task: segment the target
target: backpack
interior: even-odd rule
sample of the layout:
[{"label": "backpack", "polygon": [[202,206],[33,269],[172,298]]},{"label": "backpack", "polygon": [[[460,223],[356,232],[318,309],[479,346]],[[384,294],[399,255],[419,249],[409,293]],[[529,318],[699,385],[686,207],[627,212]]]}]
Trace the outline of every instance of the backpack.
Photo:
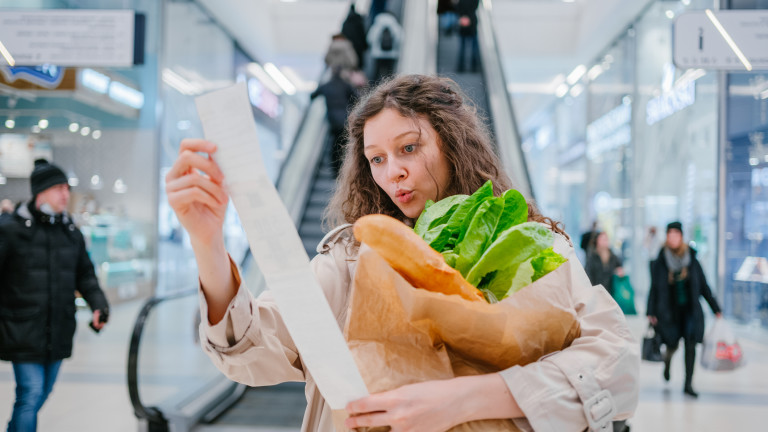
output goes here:
[{"label": "backpack", "polygon": [[392,32],[389,27],[384,27],[381,33],[380,38],[380,46],[381,50],[386,51],[391,51],[394,46],[394,37]]}]

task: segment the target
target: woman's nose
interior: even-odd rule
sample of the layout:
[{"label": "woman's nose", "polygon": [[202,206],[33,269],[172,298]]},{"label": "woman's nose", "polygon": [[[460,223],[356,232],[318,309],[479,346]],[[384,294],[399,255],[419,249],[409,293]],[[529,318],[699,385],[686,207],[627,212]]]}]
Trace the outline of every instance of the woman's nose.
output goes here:
[{"label": "woman's nose", "polygon": [[388,167],[390,181],[399,181],[407,176],[407,170],[404,164],[403,164],[395,158],[391,158]]}]

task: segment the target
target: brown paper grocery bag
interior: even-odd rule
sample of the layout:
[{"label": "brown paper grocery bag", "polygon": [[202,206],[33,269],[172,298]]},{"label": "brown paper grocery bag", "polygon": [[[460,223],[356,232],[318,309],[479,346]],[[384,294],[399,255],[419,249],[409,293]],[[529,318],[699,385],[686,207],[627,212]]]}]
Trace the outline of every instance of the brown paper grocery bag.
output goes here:
[{"label": "brown paper grocery bag", "polygon": [[[513,365],[523,365],[568,346],[581,333],[569,295],[569,262],[564,263],[556,270],[501,302],[493,305],[483,302],[472,302],[455,295],[446,295],[415,288],[394,270],[373,250],[363,247],[359,258],[345,334],[351,351],[369,391],[373,393],[389,390],[411,383],[498,371]],[[489,420],[461,424],[451,431],[484,431],[517,430],[511,420]]]}]

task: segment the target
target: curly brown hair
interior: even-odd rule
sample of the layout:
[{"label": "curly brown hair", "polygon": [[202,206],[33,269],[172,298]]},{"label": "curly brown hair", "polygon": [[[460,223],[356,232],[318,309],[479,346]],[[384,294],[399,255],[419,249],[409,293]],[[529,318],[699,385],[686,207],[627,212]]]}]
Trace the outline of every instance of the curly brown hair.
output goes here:
[{"label": "curly brown hair", "polygon": [[[439,146],[448,163],[450,182],[441,192],[437,200],[457,194],[471,194],[489,180],[493,183],[494,195],[499,195],[512,187],[510,179],[503,171],[501,162],[493,150],[489,133],[474,105],[470,103],[456,82],[448,78],[415,74],[390,77],[359,99],[348,118],[344,160],[336,188],[325,213],[326,225],[335,226],[345,223],[353,223],[360,217],[370,214],[385,214],[411,224],[415,221],[406,216],[378,185],[373,178],[368,161],[364,154],[363,132],[367,121],[385,109],[393,109],[416,122],[420,118],[426,119],[437,133]],[[564,234],[561,224],[541,215],[533,204],[529,202],[529,220],[546,223],[556,232]]]}]

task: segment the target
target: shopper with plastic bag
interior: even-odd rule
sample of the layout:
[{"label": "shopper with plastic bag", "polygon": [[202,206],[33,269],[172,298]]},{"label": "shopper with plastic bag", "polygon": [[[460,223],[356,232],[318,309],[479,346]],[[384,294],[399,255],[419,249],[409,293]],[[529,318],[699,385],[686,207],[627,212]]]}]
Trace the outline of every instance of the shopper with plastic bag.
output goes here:
[{"label": "shopper with plastic bag", "polygon": [[[508,419],[512,426],[526,431],[577,431],[610,429],[612,421],[630,418],[638,402],[639,344],[632,336],[619,308],[604,289],[594,289],[576,258],[572,246],[556,223],[544,217],[529,205],[527,220],[544,223],[556,238],[554,249],[570,262],[562,271],[563,285],[558,293],[579,325],[579,335],[569,345],[527,364],[471,376],[423,380],[381,391],[347,405],[346,428],[389,425],[394,430],[443,431],[477,419]],[[349,140],[338,186],[328,209],[336,216],[330,221],[346,223],[328,234],[311,266],[342,329],[350,312],[350,294],[357,269],[360,246],[354,239],[350,225],[366,215],[380,213],[412,225],[428,202],[458,194],[470,194],[491,179],[496,197],[511,187],[481,122],[453,80],[412,74],[387,80],[360,101],[349,117]],[[232,379],[254,386],[305,380],[308,405],[301,431],[333,431],[334,415],[317,388],[287,330],[277,306],[268,290],[255,300],[240,279],[239,272],[226,253],[221,231],[228,201],[222,173],[210,155],[215,155],[216,144],[201,140],[183,140],[178,158],[165,179],[169,202],[189,233],[199,270],[201,289],[201,339],[203,348],[219,369]]]},{"label": "shopper with plastic bag", "polygon": [[647,314],[649,320],[667,347],[664,358],[665,366],[663,376],[667,382],[670,378],[670,362],[679,345],[680,338],[684,339],[685,355],[685,376],[684,393],[692,397],[698,397],[692,386],[692,381],[695,363],[696,344],[702,342],[704,333],[704,316],[699,297],[704,298],[718,318],[721,318],[721,310],[707,283],[701,266],[696,257],[696,251],[684,242],[681,222],[672,222],[667,227],[666,242],[657,259],[651,263],[651,286],[648,299]]}]

